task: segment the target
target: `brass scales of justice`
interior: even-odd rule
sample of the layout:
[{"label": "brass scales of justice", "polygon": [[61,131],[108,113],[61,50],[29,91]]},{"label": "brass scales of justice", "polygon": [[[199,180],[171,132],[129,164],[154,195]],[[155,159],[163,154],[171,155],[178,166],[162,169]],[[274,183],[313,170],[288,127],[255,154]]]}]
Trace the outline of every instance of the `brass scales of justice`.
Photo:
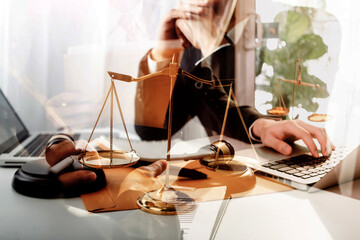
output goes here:
[{"label": "brass scales of justice", "polygon": [[[236,106],[239,116],[247,134],[252,147],[256,155],[256,153],[232,88],[232,83],[224,85],[219,81],[202,79],[182,70],[179,73],[179,65],[175,60],[175,54],[169,66],[158,72],[150,74],[137,78],[128,75],[107,71],[111,79],[111,83],[103,104],[87,143],[91,143],[90,142],[106,103],[110,96],[110,150],[91,151],[86,153],[87,145],[78,158],[80,163],[95,168],[106,168],[127,167],[136,163],[141,158],[133,148],[127,130],[115,85],[114,80],[126,82],[136,82],[143,81],[158,75],[170,76],[170,96],[168,118],[167,152],[166,159],[168,162],[172,160],[170,154],[171,145],[172,115],[173,109],[172,98],[172,93],[173,85],[178,74],[182,74],[195,81],[210,85],[214,87],[230,87],[227,102],[226,108],[219,140],[211,145],[216,148],[216,152],[215,156],[209,157],[204,157],[200,159],[200,164],[213,171],[240,175],[245,174],[249,174],[252,170],[240,162],[241,158],[234,159],[234,150],[230,144],[223,139],[224,132],[229,108],[231,99],[233,100]],[[195,201],[186,194],[173,188],[169,184],[169,165],[166,169],[166,174],[165,183],[163,187],[157,190],[149,192],[138,198],[137,203],[144,211],[155,214],[164,215],[170,215],[188,212],[195,208]],[[113,150],[113,106],[114,98],[115,98],[130,148],[130,151]]]},{"label": "brass scales of justice", "polygon": [[[319,96],[321,93],[323,97],[324,95],[324,91],[322,87],[318,84],[313,84],[305,82],[302,81],[301,74],[301,65],[302,59],[298,59],[295,61],[294,78],[295,79],[289,80],[291,79],[278,78],[276,84],[276,88],[278,92],[279,100],[279,106],[277,106],[271,109],[267,110],[267,114],[283,117],[289,114],[289,108],[286,107],[283,97],[281,93],[279,81],[281,81],[287,83],[292,83],[293,85],[292,98],[292,107],[294,110],[295,104],[295,103],[296,86],[300,86],[311,87],[319,89]],[[332,118],[331,116],[327,114],[322,114],[314,113],[307,117],[309,121],[318,122],[323,122],[331,120]],[[294,119],[293,115],[291,119]]]}]

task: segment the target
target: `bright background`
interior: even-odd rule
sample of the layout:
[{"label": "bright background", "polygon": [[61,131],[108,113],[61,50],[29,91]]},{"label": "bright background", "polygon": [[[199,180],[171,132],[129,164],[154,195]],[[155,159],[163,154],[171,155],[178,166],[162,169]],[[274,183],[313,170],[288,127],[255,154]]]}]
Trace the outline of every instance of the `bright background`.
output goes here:
[{"label": "bright background", "polygon": [[[136,76],[140,58],[153,46],[159,21],[178,1],[160,0],[113,0],[109,1],[95,0],[60,1],[54,0],[0,0],[0,86],[30,130],[45,130],[69,127],[73,129],[92,127],[99,110],[101,101],[109,85],[108,70]],[[330,95],[320,106],[320,110],[335,116],[333,120],[321,125],[325,127],[335,143],[360,143],[360,78],[358,72],[358,63],[360,35],[360,26],[359,22],[360,2],[356,0],[273,0],[257,0],[257,12],[261,15],[263,22],[271,21],[276,13],[293,5],[310,6],[324,10],[336,17],[340,29],[333,31],[323,39],[329,44],[329,53],[337,58],[331,66],[318,65],[323,68],[319,77],[328,84]],[[135,84],[118,84],[118,91],[127,121],[132,122],[134,118],[134,104]],[[261,96],[257,96],[256,103],[261,102]],[[317,75],[317,68],[311,70]]]}]

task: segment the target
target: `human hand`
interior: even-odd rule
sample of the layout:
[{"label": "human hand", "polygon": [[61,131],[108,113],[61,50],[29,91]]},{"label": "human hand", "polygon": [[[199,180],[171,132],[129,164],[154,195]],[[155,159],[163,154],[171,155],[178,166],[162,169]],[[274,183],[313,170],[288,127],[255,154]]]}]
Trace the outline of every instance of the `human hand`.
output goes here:
[{"label": "human hand", "polygon": [[159,160],[147,166],[142,166],[131,171],[121,182],[119,186],[119,190],[117,195],[118,197],[124,194],[129,194],[129,192],[135,193],[137,194],[151,191],[157,189],[161,188],[163,185],[156,177],[160,175],[166,168],[167,164],[166,160]]},{"label": "human hand", "polygon": [[[86,141],[82,140],[78,141],[76,144],[69,139],[65,139],[60,142],[53,144],[46,148],[45,157],[50,166],[53,166],[65,158],[71,155],[76,155],[81,153],[85,147],[90,148],[86,143]],[[166,169],[167,163],[165,160],[160,160],[149,165],[140,167],[132,171],[131,176],[135,176],[132,181],[131,185],[131,189],[140,189],[146,187],[154,187],[156,183],[158,183],[155,177],[159,175]],[[58,179],[65,190],[71,187],[91,183],[95,181],[97,176],[93,171],[83,170],[75,170],[77,171],[62,173],[64,174],[59,175]]]},{"label": "human hand", "polygon": [[[174,53],[178,52],[182,49],[181,45],[186,48],[191,46],[191,42],[187,39],[183,33],[176,25],[176,21],[180,19],[185,20],[191,19],[205,12],[209,8],[211,0],[186,0],[181,2],[174,8],[170,12],[166,14],[160,25],[158,32],[158,43],[154,47],[151,52],[151,57],[156,61],[160,61],[164,59],[168,59],[172,57]],[[175,41],[180,40],[182,41]]]},{"label": "human hand", "polygon": [[204,0],[202,2],[201,11],[197,14],[193,14],[187,19],[176,19],[176,25],[178,34],[184,41],[184,39],[197,49],[201,50],[204,57],[208,56],[222,43],[227,43],[228,41],[224,39],[225,32],[229,30],[230,23],[232,19],[235,21],[233,17],[234,9],[236,4],[236,0]]},{"label": "human hand", "polygon": [[264,145],[272,148],[281,153],[285,155],[290,155],[292,152],[292,147],[287,143],[292,142],[297,140],[302,139],[314,157],[320,157],[315,143],[313,139],[314,137],[319,142],[321,149],[321,153],[325,156],[329,156],[335,147],[329,138],[324,128],[320,128],[306,123],[300,120],[296,120],[276,121],[271,119],[267,119],[258,119],[254,124],[253,128],[253,132],[254,136],[259,137]]},{"label": "human hand", "polygon": [[[65,139],[62,141],[57,143],[50,146],[46,148],[45,157],[46,155],[46,160],[50,166],[54,166],[58,162],[71,155],[75,155],[80,154],[82,150],[76,147],[75,142]],[[64,174],[59,175],[58,179],[64,189],[70,188],[70,187],[83,184],[91,183],[95,181],[97,176],[94,172],[86,170],[77,170],[77,171],[62,173]]]}]

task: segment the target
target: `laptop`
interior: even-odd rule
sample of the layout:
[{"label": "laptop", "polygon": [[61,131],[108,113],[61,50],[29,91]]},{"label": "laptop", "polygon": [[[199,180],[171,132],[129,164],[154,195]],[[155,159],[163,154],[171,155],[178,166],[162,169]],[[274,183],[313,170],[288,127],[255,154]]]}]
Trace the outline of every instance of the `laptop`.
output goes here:
[{"label": "laptop", "polygon": [[[0,88],[0,166],[20,166],[25,163],[33,160],[44,159],[46,142],[54,135],[58,132],[48,132],[30,133],[23,122],[17,114]],[[82,133],[77,133],[72,135],[73,139],[83,138]]]},{"label": "laptop", "polygon": [[252,149],[241,150],[236,152],[236,155],[244,157],[246,164],[255,170],[260,171],[263,175],[271,177],[281,182],[298,189],[313,192],[343,183],[349,181],[360,178],[360,146],[355,147],[345,146],[338,146],[329,157],[321,156],[318,158],[313,157],[306,147],[298,144],[293,144],[293,152],[291,156],[284,156],[264,146],[256,147],[257,159]]}]

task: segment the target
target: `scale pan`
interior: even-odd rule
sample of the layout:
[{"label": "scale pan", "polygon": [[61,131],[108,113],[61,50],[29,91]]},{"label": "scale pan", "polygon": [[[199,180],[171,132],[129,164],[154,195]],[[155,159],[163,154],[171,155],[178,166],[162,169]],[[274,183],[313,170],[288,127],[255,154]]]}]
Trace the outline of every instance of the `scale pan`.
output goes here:
[{"label": "scale pan", "polygon": [[[119,151],[101,150],[103,151],[95,151],[82,153],[79,157],[79,162],[87,166],[95,168],[112,168],[127,167],[132,165],[136,163],[140,158],[135,152]],[[111,158],[111,154],[112,156],[112,161]]]},{"label": "scale pan", "polygon": [[267,113],[271,115],[278,116],[285,116],[289,113],[289,109],[287,108],[281,107],[280,106],[267,110]]},{"label": "scale pan", "polygon": [[332,119],[332,116],[331,115],[323,114],[317,114],[315,113],[313,114],[309,116],[308,115],[308,119],[309,121],[318,122],[323,122],[328,121]]}]

